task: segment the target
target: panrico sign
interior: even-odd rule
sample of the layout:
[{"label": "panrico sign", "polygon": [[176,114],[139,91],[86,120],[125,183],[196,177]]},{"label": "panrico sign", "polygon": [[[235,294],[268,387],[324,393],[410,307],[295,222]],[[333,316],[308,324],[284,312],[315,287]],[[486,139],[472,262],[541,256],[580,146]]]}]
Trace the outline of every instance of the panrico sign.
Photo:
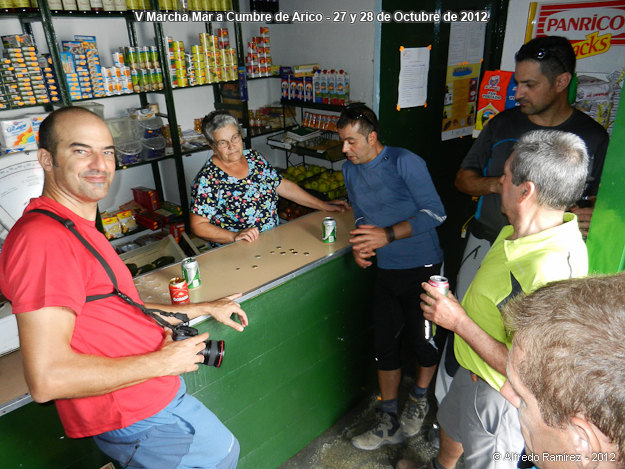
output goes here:
[{"label": "panrico sign", "polygon": [[535,37],[549,35],[568,37],[579,59],[586,58],[605,53],[614,45],[625,45],[625,1],[621,0],[606,1],[565,3],[554,3],[538,5],[536,10]]}]

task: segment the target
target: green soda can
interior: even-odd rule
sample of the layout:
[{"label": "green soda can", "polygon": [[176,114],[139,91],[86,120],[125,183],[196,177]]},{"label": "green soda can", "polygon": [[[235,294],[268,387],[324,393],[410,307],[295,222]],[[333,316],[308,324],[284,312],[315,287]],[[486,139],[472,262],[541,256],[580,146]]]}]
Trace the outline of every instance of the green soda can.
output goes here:
[{"label": "green soda can", "polygon": [[200,274],[198,261],[190,256],[182,261],[182,272],[185,280],[186,280],[189,289],[193,289],[198,288],[201,284]]},{"label": "green soda can", "polygon": [[323,242],[328,243],[334,243],[336,240],[336,221],[331,217],[325,217],[322,222],[322,238]]}]

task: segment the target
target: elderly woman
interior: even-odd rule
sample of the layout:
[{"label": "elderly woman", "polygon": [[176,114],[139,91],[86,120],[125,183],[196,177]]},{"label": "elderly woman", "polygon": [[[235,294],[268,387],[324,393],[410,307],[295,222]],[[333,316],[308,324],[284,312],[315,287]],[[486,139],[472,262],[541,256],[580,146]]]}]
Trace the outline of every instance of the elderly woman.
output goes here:
[{"label": "elderly woman", "polygon": [[192,185],[191,230],[198,236],[216,243],[228,243],[241,240],[252,241],[258,238],[260,232],[273,228],[278,225],[277,203],[280,196],[310,208],[328,211],[343,211],[349,207],[345,201],[324,202],[300,188],[297,184],[285,179],[255,150],[244,150],[237,119],[229,113],[222,111],[214,111],[205,117],[202,124],[203,132],[208,141],[213,153],[196,177]]}]

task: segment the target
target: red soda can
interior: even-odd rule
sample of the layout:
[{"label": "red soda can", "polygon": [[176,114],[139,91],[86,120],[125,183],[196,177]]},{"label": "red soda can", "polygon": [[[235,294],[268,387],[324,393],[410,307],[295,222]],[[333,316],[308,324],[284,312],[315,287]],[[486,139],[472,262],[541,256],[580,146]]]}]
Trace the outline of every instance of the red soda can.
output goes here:
[{"label": "red soda can", "polygon": [[428,279],[428,284],[434,287],[444,295],[446,296],[449,291],[449,282],[447,278],[443,276],[437,275],[433,275]]},{"label": "red soda can", "polygon": [[[447,278],[443,276],[437,275],[433,275],[428,279],[428,284],[434,287],[445,296],[449,293],[449,283]],[[424,336],[425,340],[430,340],[432,336],[431,322],[427,320],[424,320]]]},{"label": "red soda can", "polygon": [[169,280],[169,286],[170,296],[173,304],[189,304],[190,302],[189,291],[187,283],[184,278],[179,277],[175,277]]}]

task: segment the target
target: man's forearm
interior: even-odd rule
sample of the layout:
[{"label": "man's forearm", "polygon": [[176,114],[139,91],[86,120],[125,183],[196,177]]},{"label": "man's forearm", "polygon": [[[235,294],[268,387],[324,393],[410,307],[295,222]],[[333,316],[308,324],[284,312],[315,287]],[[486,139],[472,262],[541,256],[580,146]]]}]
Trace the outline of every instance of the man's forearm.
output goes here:
[{"label": "man's forearm", "polygon": [[394,224],[391,227],[394,233],[394,240],[404,239],[410,237],[412,234],[412,228],[408,220]]},{"label": "man's forearm", "polygon": [[502,375],[506,376],[506,363],[508,352],[506,345],[498,341],[492,337],[482,329],[468,316],[458,325],[455,332],[490,366]]},{"label": "man's forearm", "polygon": [[455,187],[462,192],[472,196],[481,196],[500,192],[500,188],[499,177],[486,177],[479,175],[476,171],[472,170],[460,169],[457,174],[454,183]]}]

